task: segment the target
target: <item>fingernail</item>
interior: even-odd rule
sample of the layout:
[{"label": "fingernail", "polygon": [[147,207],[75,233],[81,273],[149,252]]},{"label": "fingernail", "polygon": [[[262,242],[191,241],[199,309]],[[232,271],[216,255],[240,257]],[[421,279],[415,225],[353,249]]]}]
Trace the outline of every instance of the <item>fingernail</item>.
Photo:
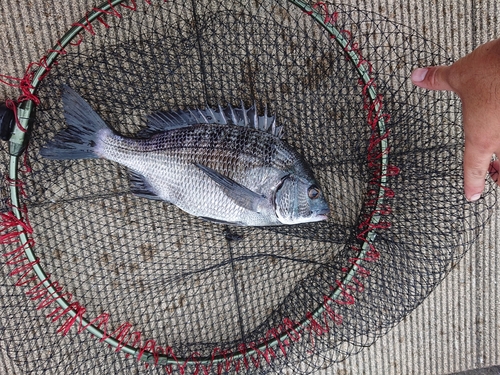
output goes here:
[{"label": "fingernail", "polygon": [[472,196],[469,201],[472,202],[474,202],[480,199],[481,195],[482,194],[476,194]]},{"label": "fingernail", "polygon": [[426,68],[418,68],[414,70],[411,75],[411,80],[414,82],[420,82],[424,80],[428,72],[428,69]]}]

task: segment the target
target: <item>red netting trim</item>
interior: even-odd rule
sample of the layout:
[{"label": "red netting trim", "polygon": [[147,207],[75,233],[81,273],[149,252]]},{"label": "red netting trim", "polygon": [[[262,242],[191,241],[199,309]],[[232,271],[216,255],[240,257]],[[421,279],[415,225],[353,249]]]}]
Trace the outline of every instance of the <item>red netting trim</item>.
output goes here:
[{"label": "red netting trim", "polygon": [[[188,365],[194,366],[193,374],[225,373],[233,368],[237,372],[243,368],[258,367],[270,363],[280,355],[285,356],[293,343],[306,339],[310,348],[309,353],[314,351],[316,338],[329,333],[332,327],[343,323],[343,316],[335,311],[335,306],[352,305],[356,303],[356,295],[365,291],[364,281],[370,276],[370,271],[362,264],[379,261],[380,253],[367,237],[369,232],[390,228],[390,222],[384,221],[383,217],[391,214],[391,207],[387,200],[394,197],[394,192],[382,182],[383,178],[395,176],[400,172],[396,166],[389,165],[386,172],[382,173],[383,163],[381,159],[389,154],[389,148],[381,149],[381,142],[389,138],[389,130],[380,136],[378,129],[380,120],[389,121],[390,117],[383,109],[383,98],[380,94],[373,101],[368,94],[370,88],[377,88],[374,79],[364,83],[360,78],[364,100],[364,108],[367,112],[367,122],[372,131],[367,152],[367,163],[372,173],[365,203],[370,212],[363,216],[358,227],[357,239],[370,247],[361,258],[362,246],[352,246],[353,256],[348,260],[355,272],[349,283],[339,277],[331,287],[331,291],[340,290],[339,297],[334,299],[328,295],[323,295],[322,313],[318,315],[308,312],[303,322],[295,321],[285,317],[279,326],[268,330],[264,337],[256,342],[239,344],[237,351],[232,352],[214,348],[209,361],[199,359],[199,353],[192,353],[188,358],[178,359],[172,347],[160,347],[154,339],[143,338],[140,331],[134,331],[132,323],[126,322],[114,330],[109,325],[110,314],[105,312],[91,319],[85,317],[86,308],[78,302],[73,300],[73,294],[64,291],[64,287],[47,275],[42,280],[35,271],[40,262],[39,258],[29,259],[25,254],[25,249],[34,247],[33,228],[29,222],[27,208],[12,208],[8,213],[0,213],[0,244],[18,247],[2,255],[8,265],[13,267],[9,275],[16,278],[15,286],[28,288],[25,293],[31,300],[39,302],[35,309],[53,309],[45,316],[53,322],[60,324],[58,332],[65,336],[74,326],[79,334],[91,325],[105,332],[100,342],[112,337],[119,342],[116,351],[120,351],[127,345],[137,348],[137,361],[141,360],[145,354],[152,355],[154,364],[159,365],[161,357],[167,356],[172,364],[162,365],[168,375],[175,371],[184,374]],[[7,105],[15,111],[18,104],[31,99],[37,105],[41,101],[34,93],[35,89],[32,82],[39,68],[45,69],[38,79],[42,80],[58,62],[47,64],[49,54],[65,55],[67,51],[59,40],[59,49],[51,49],[40,61],[29,64],[22,78],[0,75],[0,82],[20,89],[22,93],[15,102],[10,100]],[[358,68],[362,64],[370,74],[373,70],[369,61],[364,59],[360,48],[347,29],[341,31],[349,42],[345,48],[345,52],[354,52],[359,58]],[[122,17],[122,13],[108,0],[109,10],[93,8],[92,11],[102,13],[96,20],[105,28],[111,27],[104,17]],[[84,39],[84,35],[96,35],[96,30],[90,21],[88,12],[86,22],[73,24],[85,31],[78,34],[78,40],[68,44],[77,47]],[[319,1],[313,8],[324,13],[324,23],[333,25],[339,20],[336,12],[330,13],[326,4]],[[21,180],[7,179],[9,185],[18,187],[20,194],[25,197],[24,184]],[[137,11],[137,2],[132,0],[130,5],[120,4],[121,8],[131,11]],[[64,297],[69,306],[63,309],[56,302]],[[383,191],[384,203],[380,204],[380,191]],[[346,276],[350,269],[346,267],[342,269]],[[20,131],[27,131],[21,125],[18,120]],[[86,318],[88,323],[84,324],[81,318]],[[380,217],[378,221],[373,220],[375,216]],[[21,212],[20,219],[15,212]],[[151,1],[143,0],[150,6]],[[310,16],[314,12],[305,12]]]},{"label": "red netting trim", "polygon": [[[55,60],[49,65],[49,54],[55,54],[64,55],[68,52],[59,40],[57,44],[59,48],[48,50],[46,55],[36,62],[31,62],[26,69],[24,75],[20,78],[8,75],[4,75],[0,74],[0,83],[19,89],[21,94],[16,101],[8,100],[6,102],[7,107],[17,113],[17,107],[20,103],[31,100],[37,105],[41,102],[35,93],[35,88],[33,84],[34,79],[39,69],[43,69],[43,73],[37,80],[42,81],[45,76],[49,73],[52,67],[57,65],[59,61]],[[102,16],[109,16],[122,18],[122,14],[117,8],[117,6],[113,6],[111,0],[107,0],[110,10],[106,10],[95,7],[91,11],[103,14],[95,19],[106,28],[111,27]],[[76,22],[71,27],[80,27],[88,34],[92,36],[97,35],[93,24],[89,19],[90,11],[85,15],[86,23]],[[137,0],[130,0],[131,5],[119,3],[119,7],[132,11],[137,11]],[[78,40],[69,42],[69,46],[77,46],[81,44],[84,38],[85,33],[78,33]],[[26,131],[17,119],[17,127],[18,126],[22,132]],[[151,5],[151,0],[143,0],[146,4]]]}]

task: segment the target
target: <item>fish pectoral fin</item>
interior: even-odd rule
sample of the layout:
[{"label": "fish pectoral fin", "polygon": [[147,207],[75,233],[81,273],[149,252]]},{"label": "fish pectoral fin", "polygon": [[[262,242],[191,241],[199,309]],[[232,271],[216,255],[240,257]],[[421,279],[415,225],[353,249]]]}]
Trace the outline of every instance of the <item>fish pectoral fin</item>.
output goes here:
[{"label": "fish pectoral fin", "polygon": [[133,194],[139,197],[156,200],[162,200],[162,198],[158,197],[154,191],[152,187],[144,176],[136,172],[130,170],[129,173],[130,189]]},{"label": "fish pectoral fin", "polygon": [[195,163],[196,166],[220,186],[223,188],[225,193],[229,197],[238,205],[251,211],[259,212],[261,207],[266,203],[266,199],[263,195],[256,193],[244,186],[208,167],[201,164]]}]

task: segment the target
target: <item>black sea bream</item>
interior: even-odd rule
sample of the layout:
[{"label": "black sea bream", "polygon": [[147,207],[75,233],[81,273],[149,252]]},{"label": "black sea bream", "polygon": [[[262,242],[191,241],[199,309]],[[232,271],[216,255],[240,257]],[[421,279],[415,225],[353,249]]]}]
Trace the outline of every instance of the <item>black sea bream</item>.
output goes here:
[{"label": "black sea bream", "polygon": [[172,112],[158,112],[148,117],[148,127],[133,138],[123,137],[108,126],[83,98],[68,86],[64,86],[62,93],[64,112],[68,127],[60,132],[39,151],[47,159],[69,159],[102,158],[122,164],[130,170],[131,192],[138,196],[170,202],[189,214],[217,223],[247,226],[263,226],[304,223],[326,220],[329,208],[310,168],[300,155],[280,138],[282,128],[276,126],[274,116],[258,116],[254,106],[248,109],[231,107],[214,109],[209,108]]}]

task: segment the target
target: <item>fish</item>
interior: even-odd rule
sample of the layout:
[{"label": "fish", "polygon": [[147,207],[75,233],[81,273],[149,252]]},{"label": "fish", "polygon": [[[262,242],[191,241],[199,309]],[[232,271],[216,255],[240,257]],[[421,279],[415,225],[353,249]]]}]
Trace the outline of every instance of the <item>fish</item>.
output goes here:
[{"label": "fish", "polygon": [[241,101],[241,108],[231,106],[210,108],[155,112],[147,116],[147,126],[132,137],[123,136],[106,124],[96,111],[71,87],[64,85],[61,92],[64,114],[67,127],[59,132],[38,151],[43,158],[55,160],[68,160],[101,158],[118,163],[128,168],[131,193],[142,198],[164,201],[174,205],[189,214],[213,223],[240,226],[266,226],[289,225],[327,220],[330,210],[322,190],[317,182],[309,165],[299,153],[283,140],[283,127],[276,124],[275,116],[268,115],[266,106],[264,115],[258,115],[255,104],[248,109]]}]

